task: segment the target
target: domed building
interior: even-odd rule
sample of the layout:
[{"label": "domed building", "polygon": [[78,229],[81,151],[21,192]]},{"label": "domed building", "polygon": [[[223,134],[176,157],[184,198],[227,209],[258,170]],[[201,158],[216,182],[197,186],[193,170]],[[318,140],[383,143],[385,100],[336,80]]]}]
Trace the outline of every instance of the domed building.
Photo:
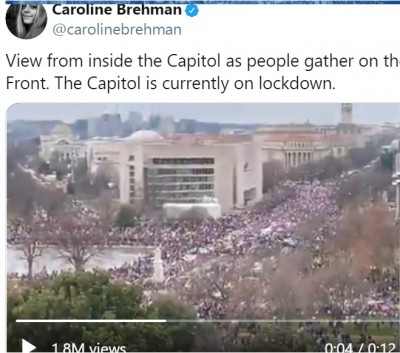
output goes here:
[{"label": "domed building", "polygon": [[74,135],[72,130],[68,125],[62,124],[58,124],[50,131],[49,135],[54,138],[52,139],[62,138],[66,138],[70,140],[74,138]]},{"label": "domed building", "polygon": [[139,143],[153,142],[157,142],[165,139],[160,134],[155,131],[151,130],[140,130],[133,133],[129,136],[124,139],[126,140]]},{"label": "domed building", "polygon": [[73,131],[69,125],[63,124],[58,124],[46,135],[40,135],[40,157],[44,159],[44,160],[48,160],[55,157],[61,160],[70,160],[84,156],[84,144],[80,141],[78,141],[74,135]]}]

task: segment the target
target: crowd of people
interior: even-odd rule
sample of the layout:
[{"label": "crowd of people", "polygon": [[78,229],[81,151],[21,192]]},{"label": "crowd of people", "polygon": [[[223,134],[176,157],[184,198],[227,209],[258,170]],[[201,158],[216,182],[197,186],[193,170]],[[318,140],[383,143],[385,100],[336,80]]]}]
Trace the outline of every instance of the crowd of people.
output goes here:
[{"label": "crowd of people", "polygon": [[[153,284],[155,288],[172,292],[197,308],[199,318],[228,319],[232,318],[230,298],[221,293],[221,281],[225,280],[225,274],[238,271],[233,265],[253,258],[255,263],[262,257],[268,257],[276,265],[280,257],[290,254],[301,248],[313,253],[314,259],[309,269],[298,269],[299,276],[303,276],[302,271],[312,271],[314,267],[323,267],[322,261],[317,255],[324,242],[331,241],[335,237],[340,220],[340,211],[335,201],[336,183],[331,181],[324,183],[316,182],[286,183],[272,190],[258,206],[242,210],[235,210],[217,219],[167,221],[160,218],[142,218],[136,227],[121,229],[114,227],[108,229],[107,242],[109,246],[156,247],[161,250],[164,276],[162,283]],[[330,304],[321,301],[313,303],[314,317],[334,316],[344,318],[363,318],[367,317],[392,318],[399,316],[399,288],[398,278],[382,270],[382,281],[360,293],[350,290],[347,298],[342,298],[344,292],[331,284],[318,283],[319,286],[327,286],[326,291]],[[154,269],[154,262],[151,256],[137,256],[137,260],[108,270],[111,277],[116,280],[132,283],[144,283],[151,288],[151,280]],[[20,243],[36,229],[18,222],[8,225],[8,241],[11,246]],[[215,287],[207,297],[194,295],[194,290],[199,286],[199,282],[205,281],[204,277],[208,278],[213,277]],[[74,208],[82,219],[99,217],[81,202],[75,200]],[[258,269],[252,268],[250,272],[237,273],[229,278],[231,282],[236,282],[244,277],[254,277]],[[45,223],[46,215],[38,211],[35,215],[35,224]],[[267,312],[274,317],[281,314],[272,305]],[[270,298],[267,294],[261,305],[268,308]],[[264,279],[267,284],[273,275],[276,268]],[[235,283],[223,283],[231,289]],[[309,222],[314,225],[305,227]],[[303,308],[297,308],[301,314]]]}]

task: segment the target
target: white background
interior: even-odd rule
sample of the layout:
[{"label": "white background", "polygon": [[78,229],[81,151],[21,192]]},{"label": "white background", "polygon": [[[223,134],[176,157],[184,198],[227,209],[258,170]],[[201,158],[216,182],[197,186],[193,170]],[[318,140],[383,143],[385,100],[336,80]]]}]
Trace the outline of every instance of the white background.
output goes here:
[{"label": "white background", "polygon": [[[223,56],[253,56],[258,57],[283,56],[287,53],[304,58],[308,56],[322,56],[330,53],[346,57],[375,56],[380,58],[391,52],[399,58],[400,6],[390,5],[200,5],[198,17],[190,18],[186,16],[57,16],[52,13],[52,6],[46,5],[49,22],[44,33],[35,39],[21,40],[9,33],[5,25],[2,29],[2,51],[10,54],[19,53],[23,56],[46,56],[50,51],[56,56],[77,56],[89,52],[95,55],[124,52],[128,56],[134,57],[146,52],[151,55],[164,57],[173,52],[185,57],[200,54],[211,55],[221,52]],[[217,91],[136,91],[125,90],[108,95],[100,90],[58,91],[4,91],[6,83],[2,80],[2,109],[16,102],[186,102],[339,102],[345,101],[358,102],[397,102],[400,90],[400,68],[366,68],[318,69],[307,74],[301,68],[282,71],[288,78],[298,74],[304,79],[331,79],[337,88],[332,91],[271,90],[237,91],[231,89],[223,95]],[[140,74],[160,79],[177,78],[208,79],[219,75],[226,79],[237,79],[256,78],[261,74],[266,78],[278,78],[282,75],[269,68],[259,68],[247,73],[245,68],[194,69],[189,75],[184,69],[161,68],[132,68],[104,69],[100,75],[100,69],[76,68],[9,68],[3,53],[1,59],[1,75],[13,75],[19,78],[37,79],[42,77],[67,74],[72,78],[85,80],[85,76],[98,75],[111,80],[118,75],[133,78]],[[53,26],[57,23],[68,25],[93,25],[99,21],[107,25],[124,23],[128,25],[182,25],[183,36],[72,36],[56,37],[53,33]],[[3,16],[7,6],[3,7]]]},{"label": "white background", "polygon": [[[296,69],[284,71],[286,76],[294,76],[298,73],[305,78],[329,78],[335,81],[336,91],[230,91],[222,96],[219,92],[183,91],[121,91],[108,95],[100,91],[85,90],[77,91],[5,91],[5,76],[12,75],[27,79],[66,74],[78,78],[95,74],[111,78],[118,75],[127,77],[148,74],[156,78],[210,78],[218,74],[226,79],[251,78],[243,69],[208,69],[203,72],[196,70],[190,76],[184,71],[161,69],[106,69],[100,74],[99,70],[80,69],[8,68],[4,53],[41,56],[52,52],[56,55],[78,56],[89,51],[96,55],[122,52],[133,57],[146,52],[152,55],[164,56],[174,52],[184,56],[190,56],[199,53],[210,55],[220,52],[225,56],[282,56],[289,52],[297,56],[322,56],[332,52],[338,56],[375,56],[380,57],[391,52],[400,57],[399,39],[400,29],[400,6],[390,5],[226,5],[201,5],[199,15],[193,18],[183,16],[155,16],[146,18],[142,16],[54,16],[50,6],[46,6],[49,21],[46,30],[40,37],[30,40],[21,40],[10,34],[4,22],[1,26],[1,87],[0,110],[5,116],[8,106],[20,102],[201,102],[399,102],[400,90],[400,69],[319,69],[308,75]],[[123,22],[127,25],[161,25],[182,25],[183,35],[179,37],[124,36],[104,37],[53,36],[52,27],[59,22],[68,25],[88,25],[100,22],[109,25]],[[254,71],[252,77],[278,75],[265,67]],[[5,142],[6,123],[0,125],[1,136]],[[2,288],[0,302],[5,303],[6,288]],[[0,15],[4,17],[8,6],[3,5]],[[1,330],[0,341],[5,342],[5,330]],[[4,201],[1,213],[2,217],[6,214]],[[4,274],[6,261],[4,257],[2,263]],[[5,182],[3,178],[3,191],[6,196]],[[5,240],[2,244],[5,255]]]}]

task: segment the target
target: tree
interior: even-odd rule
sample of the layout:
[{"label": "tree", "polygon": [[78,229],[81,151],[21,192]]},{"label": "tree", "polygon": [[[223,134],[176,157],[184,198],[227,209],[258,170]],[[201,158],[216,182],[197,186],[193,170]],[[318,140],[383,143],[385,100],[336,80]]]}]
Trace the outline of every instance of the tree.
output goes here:
[{"label": "tree", "polygon": [[375,146],[369,145],[364,146],[366,147],[357,147],[350,149],[349,154],[348,152],[348,157],[352,166],[355,168],[360,168],[366,165],[378,156],[378,150]]},{"label": "tree", "polygon": [[265,298],[264,288],[266,283],[262,277],[265,273],[264,269],[261,276],[255,276],[254,265],[255,260],[253,257],[246,261],[241,261],[229,255],[219,257],[218,262],[205,262],[200,259],[193,269],[187,272],[189,279],[182,283],[180,289],[177,285],[176,289],[179,297],[186,298],[191,298],[191,303],[200,309],[201,314],[203,318],[222,319],[244,319],[265,318],[268,313],[264,309],[262,305]]},{"label": "tree", "polygon": [[[75,324],[64,323],[54,324],[50,323],[30,324],[15,323],[15,319],[114,319],[118,320],[163,318],[167,311],[172,318],[191,317],[191,314],[185,313],[185,308],[178,303],[174,304],[172,309],[157,303],[150,308],[145,305],[141,289],[136,286],[112,282],[107,274],[102,272],[89,273],[84,271],[78,273],[64,273],[53,279],[43,281],[36,287],[25,288],[19,293],[9,290],[8,295],[8,347],[7,351],[21,351],[21,337],[35,344],[38,351],[54,351],[54,337],[57,337],[57,342],[71,342],[84,343],[86,347],[96,346],[99,341],[102,345],[115,346],[125,346],[127,352],[132,351],[152,352],[163,351],[196,351],[197,331],[201,329],[201,324],[194,331],[190,325],[175,326],[167,324],[152,323],[144,324],[137,323],[133,324],[110,323],[104,324],[87,324],[83,323]],[[183,331],[176,331],[176,326]],[[195,338],[189,341],[189,337]],[[179,332],[183,335],[178,337]]]},{"label": "tree", "polygon": [[351,204],[345,213],[340,231],[337,238],[337,246],[339,250],[350,256],[353,260],[354,265],[361,271],[368,273],[370,267],[385,268],[396,268],[395,260],[396,252],[399,246],[398,231],[393,222],[393,218],[390,212],[385,205],[376,204],[370,205]]},{"label": "tree", "polygon": [[380,154],[380,163],[383,170],[387,170],[392,173],[394,172],[395,165],[394,160],[394,153],[390,151],[385,151]]},{"label": "tree", "polygon": [[28,224],[21,222],[14,222],[14,230],[19,236],[21,240],[18,246],[23,254],[22,259],[26,261],[28,269],[27,277],[31,280],[33,277],[33,265],[36,258],[42,256],[43,250],[40,244],[42,237],[42,233],[43,223],[34,219],[31,219]]},{"label": "tree", "polygon": [[109,165],[103,165],[98,168],[93,180],[96,185],[97,183],[100,190],[104,189],[108,189],[110,188],[109,184],[111,183],[115,185],[119,184],[119,177],[118,170],[115,166]]},{"label": "tree", "polygon": [[342,179],[337,192],[337,201],[341,209],[346,205],[360,198],[374,200],[385,190],[390,186],[391,180],[391,175],[386,171],[372,169],[365,172],[360,172],[344,179]]},{"label": "tree", "polygon": [[25,165],[29,159],[38,154],[38,147],[31,138],[26,140],[22,140],[11,142],[7,144],[7,157],[8,167],[11,167],[11,165]]},{"label": "tree", "polygon": [[116,207],[115,203],[113,199],[113,191],[111,190],[103,190],[100,194],[94,205],[100,217],[101,222],[106,226],[110,226],[111,225],[114,218],[114,216],[116,212]]},{"label": "tree", "polygon": [[156,317],[170,320],[183,321],[181,322],[175,322],[166,326],[167,331],[173,342],[172,351],[177,352],[191,352],[195,347],[202,351],[208,344],[217,342],[216,332],[213,326],[209,324],[197,324],[193,322],[183,322],[186,320],[196,320],[196,314],[193,309],[171,297],[163,295],[159,297],[153,302],[149,308],[150,315]]},{"label": "tree", "polygon": [[282,163],[278,161],[273,160],[268,162],[263,163],[262,167],[263,193],[265,193],[270,189],[278,184],[283,180],[284,180],[285,171]]},{"label": "tree", "polygon": [[350,258],[345,256],[345,254],[338,252],[332,259],[329,267],[323,268],[313,275],[313,279],[316,284],[314,294],[321,306],[324,305],[329,307],[333,319],[343,319],[343,313],[346,307],[346,303],[367,294],[371,288],[370,284],[364,280],[365,277],[359,272]]},{"label": "tree", "polygon": [[107,234],[104,228],[95,220],[91,219],[87,216],[83,219],[77,216],[71,214],[67,214],[60,220],[52,224],[48,230],[49,239],[56,248],[62,258],[63,258],[74,267],[76,271],[82,271],[90,259],[101,254],[107,241]]},{"label": "tree", "polygon": [[75,162],[73,168],[74,177],[77,182],[78,182],[83,178],[85,178],[88,174],[88,166],[86,158],[78,158]]},{"label": "tree", "polygon": [[51,153],[50,162],[50,167],[56,174],[56,179],[60,181],[61,180],[68,174],[69,170],[69,164],[70,162],[66,160],[62,160],[60,156],[60,152],[55,151]]},{"label": "tree", "polygon": [[308,251],[304,249],[300,249],[293,253],[279,257],[276,264],[276,270],[272,275],[268,284],[267,293],[268,299],[270,303],[274,308],[273,313],[280,319],[294,319],[298,316],[299,310],[303,311],[307,316],[311,316],[313,300],[312,301],[313,287],[312,282],[299,274],[311,265],[311,257]]},{"label": "tree", "polygon": [[13,171],[8,173],[7,184],[8,211],[13,213],[16,216],[26,220],[31,218],[33,212],[36,206],[37,198],[39,192],[37,184],[30,174],[21,170],[21,169],[18,165]]},{"label": "tree", "polygon": [[134,227],[137,223],[138,219],[138,215],[135,209],[130,205],[122,205],[116,217],[115,222],[116,226],[122,228]]},{"label": "tree", "polygon": [[295,189],[288,186],[276,188],[270,190],[264,195],[262,200],[255,204],[254,208],[256,211],[263,212],[268,211],[289,199],[295,197]]},{"label": "tree", "polygon": [[47,188],[41,187],[37,197],[37,202],[38,206],[42,208],[46,213],[48,218],[56,218],[65,208],[67,199],[66,198],[66,194],[61,190],[53,188]]},{"label": "tree", "polygon": [[308,350],[314,346],[308,345],[302,336],[293,334],[293,328],[284,323],[272,323],[266,324],[248,323],[240,323],[238,324],[231,324],[226,328],[227,333],[223,340],[222,349],[224,351],[237,352],[300,352],[313,351],[315,350]]},{"label": "tree", "polygon": [[37,234],[30,234],[27,238],[23,238],[22,245],[22,250],[24,255],[24,259],[27,261],[28,269],[28,279],[32,279],[33,277],[33,266],[35,259],[41,256],[42,256],[43,250],[41,246],[40,247],[40,242],[39,238]]},{"label": "tree", "polygon": [[42,159],[37,159],[34,164],[36,165],[32,168],[35,170],[40,174],[47,175],[51,173],[51,167],[48,161],[40,160]]}]

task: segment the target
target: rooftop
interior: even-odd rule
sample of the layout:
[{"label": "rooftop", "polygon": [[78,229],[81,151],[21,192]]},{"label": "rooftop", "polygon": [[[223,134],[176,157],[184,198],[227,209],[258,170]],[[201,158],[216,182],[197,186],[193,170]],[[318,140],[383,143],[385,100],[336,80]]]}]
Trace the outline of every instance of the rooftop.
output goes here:
[{"label": "rooftop", "polygon": [[235,135],[220,135],[198,134],[174,134],[168,138],[168,142],[169,141],[173,143],[181,142],[185,142],[190,143],[190,142],[197,143],[233,143],[248,142],[252,141],[252,136],[243,134]]},{"label": "rooftop", "polygon": [[163,136],[161,135],[155,131],[151,130],[140,130],[133,133],[129,136],[123,140],[127,140],[135,142],[153,142],[160,141],[164,140]]}]

